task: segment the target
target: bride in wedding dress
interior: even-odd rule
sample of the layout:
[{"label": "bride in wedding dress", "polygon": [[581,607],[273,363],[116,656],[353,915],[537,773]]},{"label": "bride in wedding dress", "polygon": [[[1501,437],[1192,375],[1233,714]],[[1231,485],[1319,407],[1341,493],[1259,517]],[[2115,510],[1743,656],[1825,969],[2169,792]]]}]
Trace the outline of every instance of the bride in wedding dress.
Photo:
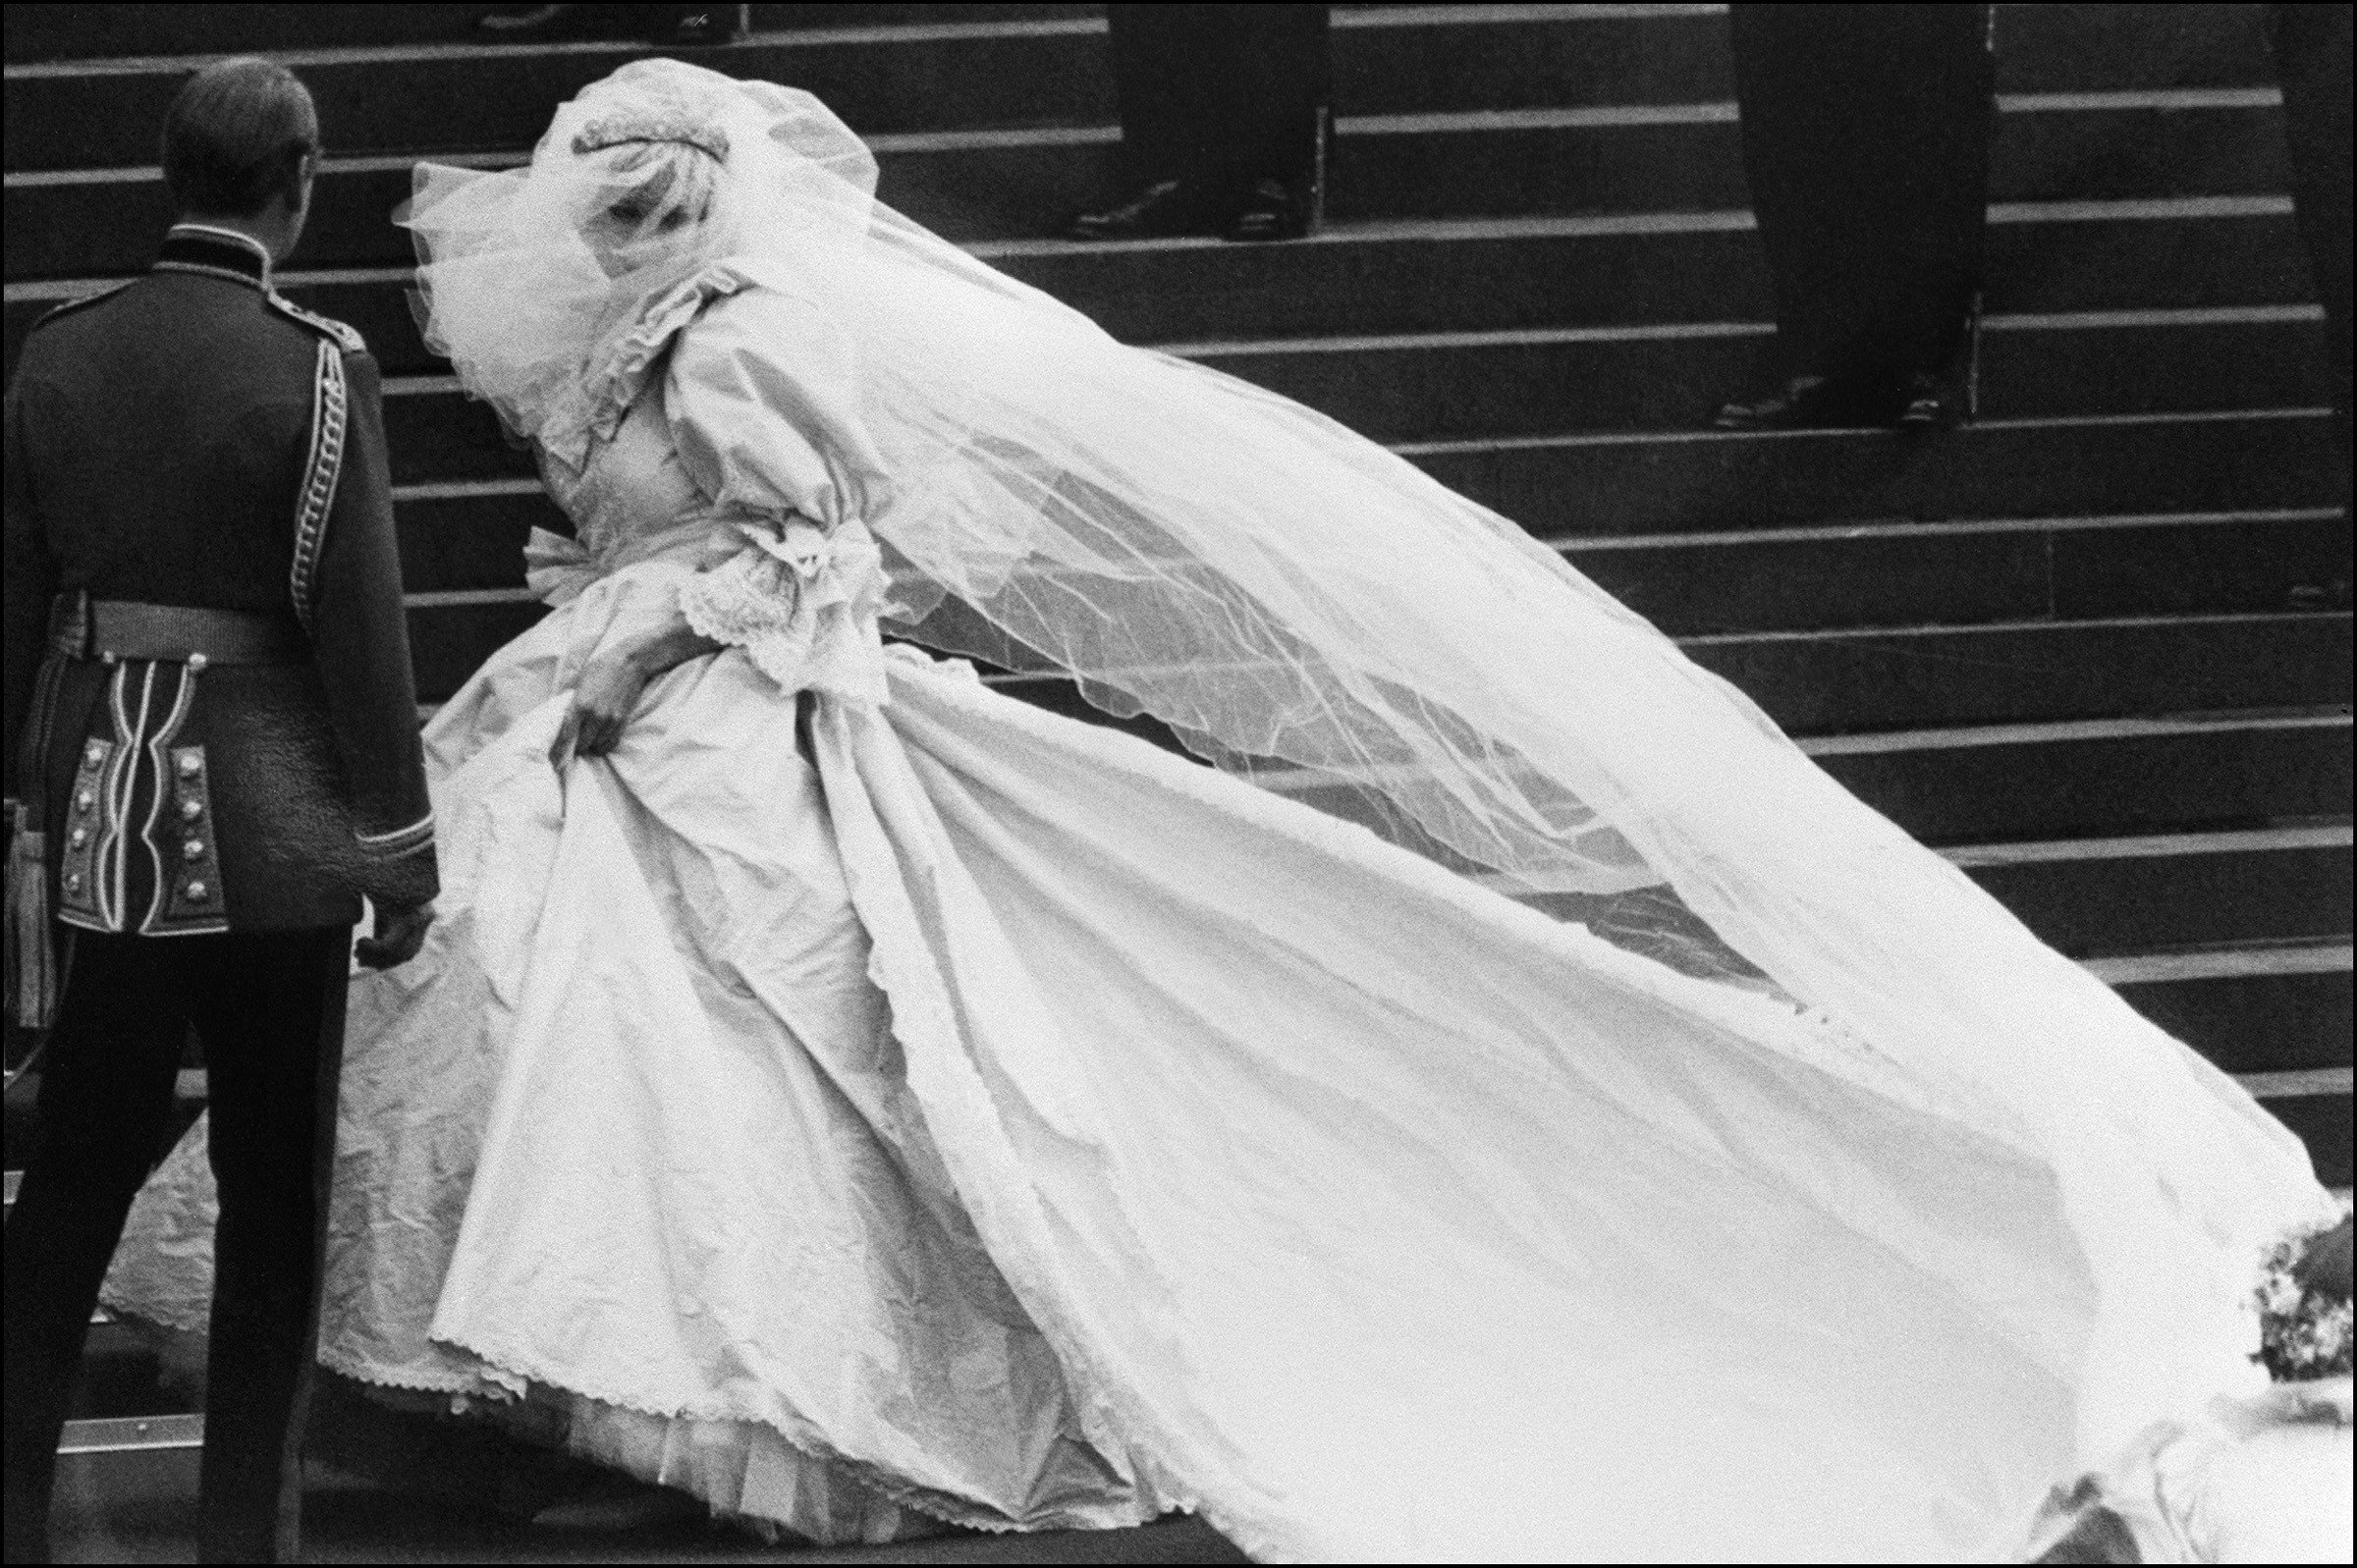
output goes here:
[{"label": "bride in wedding dress", "polygon": [[[1197,366],[1130,348],[875,203],[867,151],[809,95],[659,59],[628,65],[563,108],[523,170],[421,169],[412,208],[428,340],[533,450],[576,534],[534,538],[529,581],[554,610],[481,669],[425,731],[443,845],[443,914],[413,964],[354,979],[322,1325],[322,1363],[355,1379],[477,1404],[555,1403],[575,1451],[818,1541],[886,1540],[927,1517],[994,1530],[1122,1526],[1189,1507],[1259,1558],[1950,1559],[2011,1550],[2054,1480],[2098,1463],[2157,1417],[2256,1378],[2239,1298],[2263,1243],[2330,1210],[2301,1145],[2243,1093],[1811,765],[1753,706],[1510,524],[1315,413]],[[1011,669],[1065,672],[1113,714],[1158,718],[1215,767],[1023,705],[890,634]],[[168,1321],[191,1310],[190,1271],[138,1265],[137,1237],[191,1232],[202,1201],[185,1149],[142,1202],[110,1299]],[[1243,781],[1307,769],[1382,836]],[[1561,924],[1490,889],[1587,893],[1615,922]]]}]

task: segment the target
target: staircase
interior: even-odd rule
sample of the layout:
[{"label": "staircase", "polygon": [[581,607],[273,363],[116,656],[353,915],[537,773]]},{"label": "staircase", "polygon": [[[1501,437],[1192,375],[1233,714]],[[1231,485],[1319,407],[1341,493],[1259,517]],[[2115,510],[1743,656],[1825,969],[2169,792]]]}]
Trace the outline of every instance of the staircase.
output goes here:
[{"label": "staircase", "polygon": [[[2351,1181],[2350,632],[2348,471],[2332,433],[2323,327],[2292,222],[2277,98],[2256,6],[2001,5],[1990,297],[1979,422],[1927,443],[1870,432],[1729,435],[1699,428],[1709,407],[1744,383],[1770,327],[1765,268],[1746,208],[1723,12],[1712,6],[1399,5],[1340,8],[1329,230],[1308,243],[1079,244],[1037,239],[1104,184],[1117,146],[1101,21],[1082,5],[754,5],[754,38],[694,59],[817,91],[878,149],[884,198],[1136,341],[1204,360],[1327,411],[1517,520],[1752,695],[1848,786],[1957,862],[2040,933],[2247,1085],[2308,1142],[2326,1181]],[[422,346],[404,299],[411,246],[389,221],[418,154],[489,168],[521,162],[556,103],[638,51],[612,43],[472,45],[469,6],[13,6],[7,9],[6,189],[7,360],[47,305],[144,267],[171,213],[152,159],[162,110],[193,56],[270,49],[310,82],[332,150],[287,294],[362,329],[381,361],[419,689],[432,702],[539,613],[521,585],[521,545],[531,524],[563,526],[521,460]],[[1010,678],[1006,690],[1085,713],[1068,687]]]}]

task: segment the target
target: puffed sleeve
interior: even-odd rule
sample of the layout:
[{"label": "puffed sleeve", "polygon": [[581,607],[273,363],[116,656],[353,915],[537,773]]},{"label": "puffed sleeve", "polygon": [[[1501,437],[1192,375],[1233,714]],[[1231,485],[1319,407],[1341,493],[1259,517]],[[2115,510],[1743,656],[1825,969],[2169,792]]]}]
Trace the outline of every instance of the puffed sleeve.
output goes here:
[{"label": "puffed sleeve", "polygon": [[818,307],[786,293],[759,287],[714,300],[674,345],[665,387],[667,414],[684,469],[719,512],[739,518],[741,547],[681,588],[680,607],[688,625],[702,636],[744,649],[758,667],[785,688],[829,691],[852,700],[881,701],[884,688],[876,616],[884,588],[881,563],[864,521],[886,499],[885,466],[861,419],[857,357],[850,344]]},{"label": "puffed sleeve", "polygon": [[886,482],[883,462],[861,419],[857,353],[846,335],[815,305],[775,289],[753,288],[715,299],[680,337],[672,351],[665,396],[675,444],[688,476],[718,509],[768,517],[794,513],[830,530],[848,519],[865,519],[882,504]]}]

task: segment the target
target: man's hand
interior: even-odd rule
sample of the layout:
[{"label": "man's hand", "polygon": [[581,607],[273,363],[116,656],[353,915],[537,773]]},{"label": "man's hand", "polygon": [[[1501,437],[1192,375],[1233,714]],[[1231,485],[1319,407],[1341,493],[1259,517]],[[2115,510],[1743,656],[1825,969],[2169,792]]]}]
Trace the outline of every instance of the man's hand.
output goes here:
[{"label": "man's hand", "polygon": [[617,746],[650,679],[641,659],[610,656],[593,660],[581,675],[556,747],[556,754],[602,755]]},{"label": "man's hand", "polygon": [[374,935],[358,940],[355,953],[363,966],[383,971],[408,961],[417,954],[436,912],[431,900],[413,905],[374,904]]}]

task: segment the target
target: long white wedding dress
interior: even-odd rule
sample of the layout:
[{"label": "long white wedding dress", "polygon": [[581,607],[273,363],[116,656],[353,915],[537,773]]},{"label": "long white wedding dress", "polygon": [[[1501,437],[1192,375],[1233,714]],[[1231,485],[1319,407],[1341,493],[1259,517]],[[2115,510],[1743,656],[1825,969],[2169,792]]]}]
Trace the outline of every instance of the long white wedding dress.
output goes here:
[{"label": "long white wedding dress", "polygon": [[[1358,829],[1117,733],[998,697],[964,668],[876,640],[872,547],[829,507],[858,476],[775,491],[833,460],[780,413],[695,380],[764,309],[756,291],[722,298],[575,482],[551,468],[582,541],[539,578],[564,603],[485,666],[427,729],[443,852],[443,912],[419,960],[353,986],[321,1360],[366,1381],[499,1399],[536,1383],[574,1396],[574,1447],[822,1540],[888,1536],[899,1504],[980,1527],[1114,1526],[1198,1503],[1252,1551],[1281,1556],[1938,1558],[1985,1546],[2066,1466],[2089,1280],[2044,1167],[1956,1124],[1909,1079],[1776,1000],[1682,975],[1505,899]],[[789,616],[660,679],[610,758],[550,762],[575,676],[599,645],[713,599],[711,563],[774,561],[684,470],[672,431],[690,422],[771,461],[719,478],[711,493],[766,492],[831,525]],[[141,1284],[137,1227],[109,1299],[166,1322],[190,1316]]]},{"label": "long white wedding dress", "polygon": [[[2235,1384],[2240,1248],[2326,1206],[2297,1143],[2209,1066],[2141,1025],[1955,877],[1956,939],[2030,957],[1989,984],[2065,998],[2110,1032],[2052,1057],[2058,1108],[2016,1085],[2028,1038],[1900,1060],[1910,946],[1894,938],[1878,1044],[1782,995],[1691,977],[1511,901],[1368,832],[1116,731],[1041,713],[877,632],[884,575],[864,522],[911,480],[865,432],[859,388],[775,351],[810,340],[809,305],[757,267],[714,267],[663,297],[600,372],[607,417],[578,462],[543,463],[577,536],[537,541],[533,581],[556,608],[480,670],[426,730],[442,851],[441,917],[412,964],[353,983],[320,1356],[354,1379],[482,1401],[558,1400],[576,1450],[821,1541],[885,1540],[918,1513],[990,1529],[1117,1526],[1189,1506],[1262,1558],[1938,1560],[2009,1551],[2052,1482],[2103,1459],[2173,1398]],[[108,1299],[168,1323],[201,1316],[202,1152],[192,1142],[142,1198]],[[600,648],[683,620],[729,646],[660,677],[610,756],[552,758],[578,674]],[[2184,1135],[2105,1208],[2101,1153],[2165,1126]],[[1594,649],[1654,634],[1564,595],[1551,615],[1595,615]],[[2199,1328],[2166,1344],[2134,1337],[2144,1321]]]}]

